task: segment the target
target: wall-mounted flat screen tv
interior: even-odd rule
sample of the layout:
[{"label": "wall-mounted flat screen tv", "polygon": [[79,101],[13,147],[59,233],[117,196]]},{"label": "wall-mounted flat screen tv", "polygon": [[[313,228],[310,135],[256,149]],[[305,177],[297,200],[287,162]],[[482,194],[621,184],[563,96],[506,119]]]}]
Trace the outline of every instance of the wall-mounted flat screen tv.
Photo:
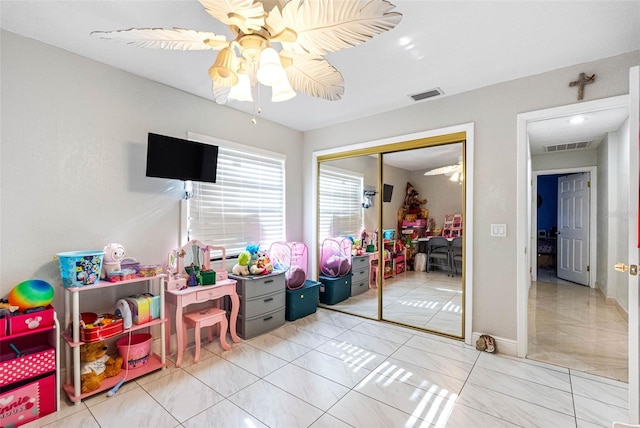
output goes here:
[{"label": "wall-mounted flat screen tv", "polygon": [[148,138],[146,172],[146,176],[153,177],[187,180],[216,183],[218,146],[161,135],[149,132]]},{"label": "wall-mounted flat screen tv", "polygon": [[385,184],[383,186],[383,202],[391,202],[393,190],[393,185]]}]

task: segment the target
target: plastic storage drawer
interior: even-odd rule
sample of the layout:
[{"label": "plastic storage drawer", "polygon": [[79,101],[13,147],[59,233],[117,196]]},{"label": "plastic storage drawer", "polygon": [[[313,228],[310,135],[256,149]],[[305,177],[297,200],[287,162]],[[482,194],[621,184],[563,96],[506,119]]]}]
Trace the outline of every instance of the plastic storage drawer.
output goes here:
[{"label": "plastic storage drawer", "polygon": [[243,299],[240,306],[239,315],[242,315],[246,317],[253,317],[254,315],[268,313],[281,308],[285,306],[285,295],[281,290],[273,293],[250,299]]},{"label": "plastic storage drawer", "polygon": [[306,280],[304,286],[298,289],[286,291],[286,306],[285,319],[288,321],[292,321],[307,316],[316,312],[319,299],[319,292],[321,283],[316,281]]},{"label": "plastic storage drawer", "polygon": [[338,277],[337,278],[321,276],[319,278],[321,283],[319,297],[320,302],[329,305],[333,305],[345,300],[350,296],[351,290],[351,274],[347,274],[346,276]]},{"label": "plastic storage drawer", "polygon": [[354,272],[358,270],[365,269],[369,270],[369,255],[363,255],[361,256],[353,256],[352,261],[352,271]]},{"label": "plastic storage drawer", "polygon": [[275,311],[257,316],[252,318],[246,319],[239,315],[238,317],[237,332],[240,337],[244,339],[249,339],[271,331],[281,326],[285,323],[285,308],[282,308]]},{"label": "plastic storage drawer", "polygon": [[369,282],[368,275],[367,277],[356,282],[352,282],[352,284],[350,290],[350,296],[355,296],[362,293],[366,292],[369,288]]}]

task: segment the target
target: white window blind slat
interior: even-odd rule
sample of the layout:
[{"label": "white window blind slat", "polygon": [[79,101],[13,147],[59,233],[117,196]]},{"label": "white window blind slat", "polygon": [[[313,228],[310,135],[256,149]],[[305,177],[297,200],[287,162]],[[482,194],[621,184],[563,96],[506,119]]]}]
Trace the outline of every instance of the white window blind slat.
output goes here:
[{"label": "white window blind slat", "polygon": [[364,224],[364,219],[362,205],[363,177],[355,173],[322,166],[319,173],[319,245],[326,238],[340,236],[359,236]]},{"label": "white window blind slat", "polygon": [[224,246],[228,255],[236,255],[245,249],[247,245],[256,243],[267,249],[273,242],[285,240],[285,204],[284,161],[280,156],[270,157],[264,154],[257,154],[219,146],[216,183],[193,183],[193,196],[188,203],[188,219],[189,239],[197,239],[207,243]]}]

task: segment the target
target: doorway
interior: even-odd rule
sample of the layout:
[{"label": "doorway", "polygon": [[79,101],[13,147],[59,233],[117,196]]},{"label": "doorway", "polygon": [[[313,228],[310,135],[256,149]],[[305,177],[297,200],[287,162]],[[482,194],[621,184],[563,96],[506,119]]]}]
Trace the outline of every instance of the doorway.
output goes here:
[{"label": "doorway", "polygon": [[[563,303],[558,285],[540,281],[537,274],[538,263],[537,246],[538,229],[536,212],[537,178],[540,175],[572,173],[582,171],[589,171],[592,179],[591,189],[604,195],[608,195],[606,178],[600,186],[596,183],[599,177],[607,177],[607,158],[603,160],[596,155],[590,167],[573,166],[566,156],[563,164],[561,156],[541,167],[540,163],[532,153],[530,134],[531,125],[553,120],[568,123],[571,117],[582,114],[584,115],[626,109],[623,116],[616,125],[603,131],[603,135],[609,135],[621,127],[628,116],[628,98],[623,96],[518,115],[518,125],[519,153],[519,189],[527,189],[527,192],[519,192],[519,208],[526,208],[522,215],[530,220],[523,224],[519,244],[529,249],[518,261],[518,356],[529,358],[540,350],[537,346],[539,342],[529,336],[535,334],[536,323],[540,314],[537,310],[546,306],[555,306],[575,303],[576,299],[581,299],[594,306],[599,300],[604,308],[615,310],[615,306],[606,305],[605,293],[599,291],[597,286],[598,280],[604,281],[600,285],[606,287],[606,268],[609,264],[606,251],[598,250],[598,240],[606,246],[610,233],[603,218],[607,209],[602,207],[603,201],[598,202],[595,195],[591,206],[590,235],[593,239],[590,249],[590,273],[589,288],[577,285],[573,288],[584,294]],[[560,358],[553,363],[570,368],[568,358],[571,339],[576,337],[575,327],[584,324],[589,315],[587,304],[584,312],[573,313],[577,320],[575,326],[565,326],[566,332],[559,332],[560,318],[549,318],[548,329],[558,331],[554,352]],[[540,297],[540,288],[550,288],[552,292],[541,300],[548,299],[541,305],[535,305],[535,299]],[[614,142],[607,142],[609,150],[615,149]],[[603,172],[599,175],[595,165],[601,166]],[[602,276],[597,275],[597,266],[601,266]],[[574,367],[578,370],[587,371],[586,367]],[[601,232],[595,228],[599,222],[601,226]],[[594,212],[598,206],[602,209],[598,213]],[[594,352],[599,352],[598,346],[594,346]],[[553,164],[553,168],[545,167]],[[598,327],[593,325],[592,330]],[[626,359],[626,353],[622,356]]]},{"label": "doorway", "polygon": [[[597,265],[594,261],[597,257],[597,230],[598,182],[596,165],[586,167],[569,167],[553,169],[532,170],[532,195],[535,195],[535,203],[531,204],[530,218],[531,222],[531,256],[530,260],[531,270],[531,281],[537,282],[540,269],[544,269],[545,276],[552,275],[558,279],[558,265],[557,261],[558,251],[557,231],[560,219],[557,210],[557,183],[559,177],[584,173],[589,175],[590,196],[588,208],[587,223],[589,239],[585,257],[588,274],[587,280],[583,282],[574,281],[595,289],[597,274]],[[563,279],[567,280],[566,275]]]}]

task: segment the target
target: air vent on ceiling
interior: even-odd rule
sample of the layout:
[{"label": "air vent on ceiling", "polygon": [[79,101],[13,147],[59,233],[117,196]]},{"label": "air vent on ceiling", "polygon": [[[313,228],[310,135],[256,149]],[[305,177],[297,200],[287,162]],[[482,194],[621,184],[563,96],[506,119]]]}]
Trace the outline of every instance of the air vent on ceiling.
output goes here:
[{"label": "air vent on ceiling", "polygon": [[435,88],[433,89],[422,93],[411,95],[410,96],[414,101],[418,101],[429,98],[444,94],[443,93],[443,91],[439,88]]},{"label": "air vent on ceiling", "polygon": [[583,149],[587,148],[591,145],[591,141],[585,141],[581,142],[567,143],[552,145],[548,145],[544,147],[545,152],[555,152],[572,150]]}]

